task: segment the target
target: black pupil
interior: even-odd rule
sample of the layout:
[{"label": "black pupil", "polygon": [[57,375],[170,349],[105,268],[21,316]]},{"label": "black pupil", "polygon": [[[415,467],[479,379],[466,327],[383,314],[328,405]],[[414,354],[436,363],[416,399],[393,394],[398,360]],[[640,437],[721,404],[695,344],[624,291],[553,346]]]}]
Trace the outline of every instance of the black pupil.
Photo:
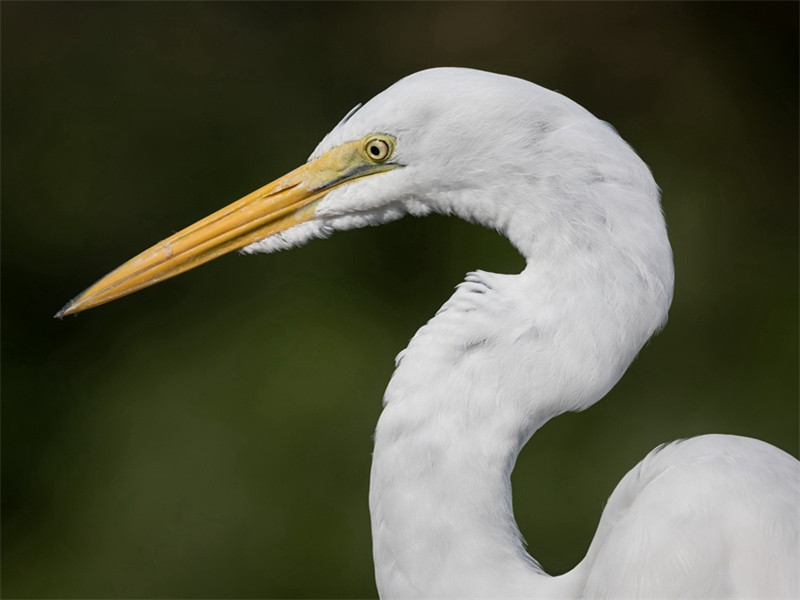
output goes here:
[{"label": "black pupil", "polygon": [[370,151],[373,156],[377,156],[381,153],[379,146],[375,144],[371,146]]}]

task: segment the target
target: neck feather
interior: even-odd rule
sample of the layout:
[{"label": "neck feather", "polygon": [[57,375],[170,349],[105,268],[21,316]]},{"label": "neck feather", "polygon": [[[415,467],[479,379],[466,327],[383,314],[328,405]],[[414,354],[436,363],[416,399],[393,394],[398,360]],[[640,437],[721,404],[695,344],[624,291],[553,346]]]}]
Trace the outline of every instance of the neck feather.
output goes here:
[{"label": "neck feather", "polygon": [[478,272],[470,274],[436,316],[417,333],[398,360],[398,367],[387,390],[384,409],[376,431],[370,495],[376,577],[382,597],[568,595],[579,574],[549,578],[527,554],[513,517],[510,476],[519,451],[533,433],[549,419],[566,411],[582,410],[600,399],[618,380],[643,344],[662,323],[669,300],[660,284],[643,282],[640,261],[606,257],[607,265],[592,251],[580,261],[574,253],[561,260],[552,255],[542,262],[530,261],[524,272],[513,276]]},{"label": "neck feather", "polygon": [[[605,395],[619,379],[648,338],[664,323],[672,294],[672,260],[655,185],[644,164],[623,175],[610,170],[566,190],[554,178],[540,177],[537,201],[490,202],[494,212],[480,211],[488,205],[463,193],[452,206],[441,200],[441,210],[501,230],[527,259],[527,267],[519,276],[473,272],[433,319],[418,332],[398,359],[398,366],[386,392],[384,410],[376,431],[370,495],[376,577],[382,597],[445,596],[565,596],[577,591],[578,571],[550,579],[526,553],[513,517],[510,476],[519,451],[539,426],[560,413],[585,409]],[[514,198],[513,190],[497,189],[502,199]]]}]

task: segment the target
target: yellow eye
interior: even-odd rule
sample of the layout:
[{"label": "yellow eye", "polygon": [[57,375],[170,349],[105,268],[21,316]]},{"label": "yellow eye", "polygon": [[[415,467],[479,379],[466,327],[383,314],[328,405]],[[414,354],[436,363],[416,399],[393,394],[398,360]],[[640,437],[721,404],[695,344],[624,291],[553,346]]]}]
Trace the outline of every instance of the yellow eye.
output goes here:
[{"label": "yellow eye", "polygon": [[365,154],[372,162],[379,163],[386,161],[391,155],[394,149],[391,140],[383,137],[372,137],[366,140],[364,148]]}]

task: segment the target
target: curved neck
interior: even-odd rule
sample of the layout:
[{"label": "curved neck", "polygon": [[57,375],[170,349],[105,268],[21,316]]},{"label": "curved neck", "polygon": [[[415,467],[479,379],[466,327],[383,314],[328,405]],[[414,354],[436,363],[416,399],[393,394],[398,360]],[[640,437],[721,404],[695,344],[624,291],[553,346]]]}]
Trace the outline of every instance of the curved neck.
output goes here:
[{"label": "curved neck", "polygon": [[641,263],[594,249],[586,253],[574,252],[532,261],[520,275],[501,275],[482,272],[471,273],[437,315],[417,333],[398,359],[398,366],[386,392],[385,407],[376,430],[370,497],[376,577],[381,597],[447,596],[567,596],[577,589],[581,575],[578,570],[556,578],[549,578],[526,553],[513,516],[510,475],[520,450],[534,432],[552,417],[567,411],[583,410],[601,398],[620,378],[643,344],[662,323],[670,299],[661,284],[642,280]]},{"label": "curved neck", "polygon": [[[417,333],[403,353],[385,395],[385,408],[377,427],[370,493],[376,577],[382,597],[437,596],[568,596],[577,593],[581,569],[550,579],[526,553],[513,517],[510,476],[519,451],[538,427],[559,413],[583,410],[604,396],[622,375],[643,345],[665,321],[672,294],[672,260],[656,187],[648,170],[625,145],[601,125],[594,144],[573,142],[585,129],[562,128],[548,138],[552,147],[585,148],[549,166],[546,160],[530,173],[509,172],[488,203],[476,192],[439,197],[438,210],[496,228],[524,254],[528,265],[519,276],[472,272],[434,318]],[[586,153],[603,153],[607,143],[625,146],[618,150],[631,161],[610,162],[605,169],[574,181],[568,177],[583,164]],[[526,197],[520,178],[535,181],[536,197]]]}]

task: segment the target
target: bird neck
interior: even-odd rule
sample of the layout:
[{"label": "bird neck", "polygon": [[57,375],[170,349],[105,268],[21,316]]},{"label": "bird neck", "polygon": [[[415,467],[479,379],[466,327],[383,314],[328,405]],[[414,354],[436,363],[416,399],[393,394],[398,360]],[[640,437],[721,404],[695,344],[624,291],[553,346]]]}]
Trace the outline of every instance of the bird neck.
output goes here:
[{"label": "bird neck", "polygon": [[527,554],[513,516],[510,476],[519,451],[537,429],[559,413],[584,409],[600,399],[617,382],[644,343],[663,322],[670,296],[661,274],[647,269],[645,257],[609,247],[549,254],[540,261],[529,257],[526,269],[519,276],[472,272],[432,320],[419,330],[403,353],[386,393],[384,409],[376,430],[370,496],[376,576],[381,596],[507,596],[560,594],[572,584],[569,577],[549,578]]},{"label": "bird neck", "polygon": [[[507,169],[492,190],[443,192],[436,198],[435,209],[500,231],[526,257],[527,267],[518,276],[472,272],[432,320],[418,331],[402,354],[385,396],[385,406],[376,430],[370,496],[376,576],[381,596],[481,596],[564,595],[573,577],[549,578],[526,553],[513,516],[510,475],[521,447],[544,422],[563,412],[583,410],[604,396],[619,379],[644,344],[665,321],[672,294],[672,260],[656,186],[647,168],[610,129],[593,119],[581,127],[563,127],[547,137],[548,151],[526,170]],[[587,171],[586,164],[603,166]]]}]

